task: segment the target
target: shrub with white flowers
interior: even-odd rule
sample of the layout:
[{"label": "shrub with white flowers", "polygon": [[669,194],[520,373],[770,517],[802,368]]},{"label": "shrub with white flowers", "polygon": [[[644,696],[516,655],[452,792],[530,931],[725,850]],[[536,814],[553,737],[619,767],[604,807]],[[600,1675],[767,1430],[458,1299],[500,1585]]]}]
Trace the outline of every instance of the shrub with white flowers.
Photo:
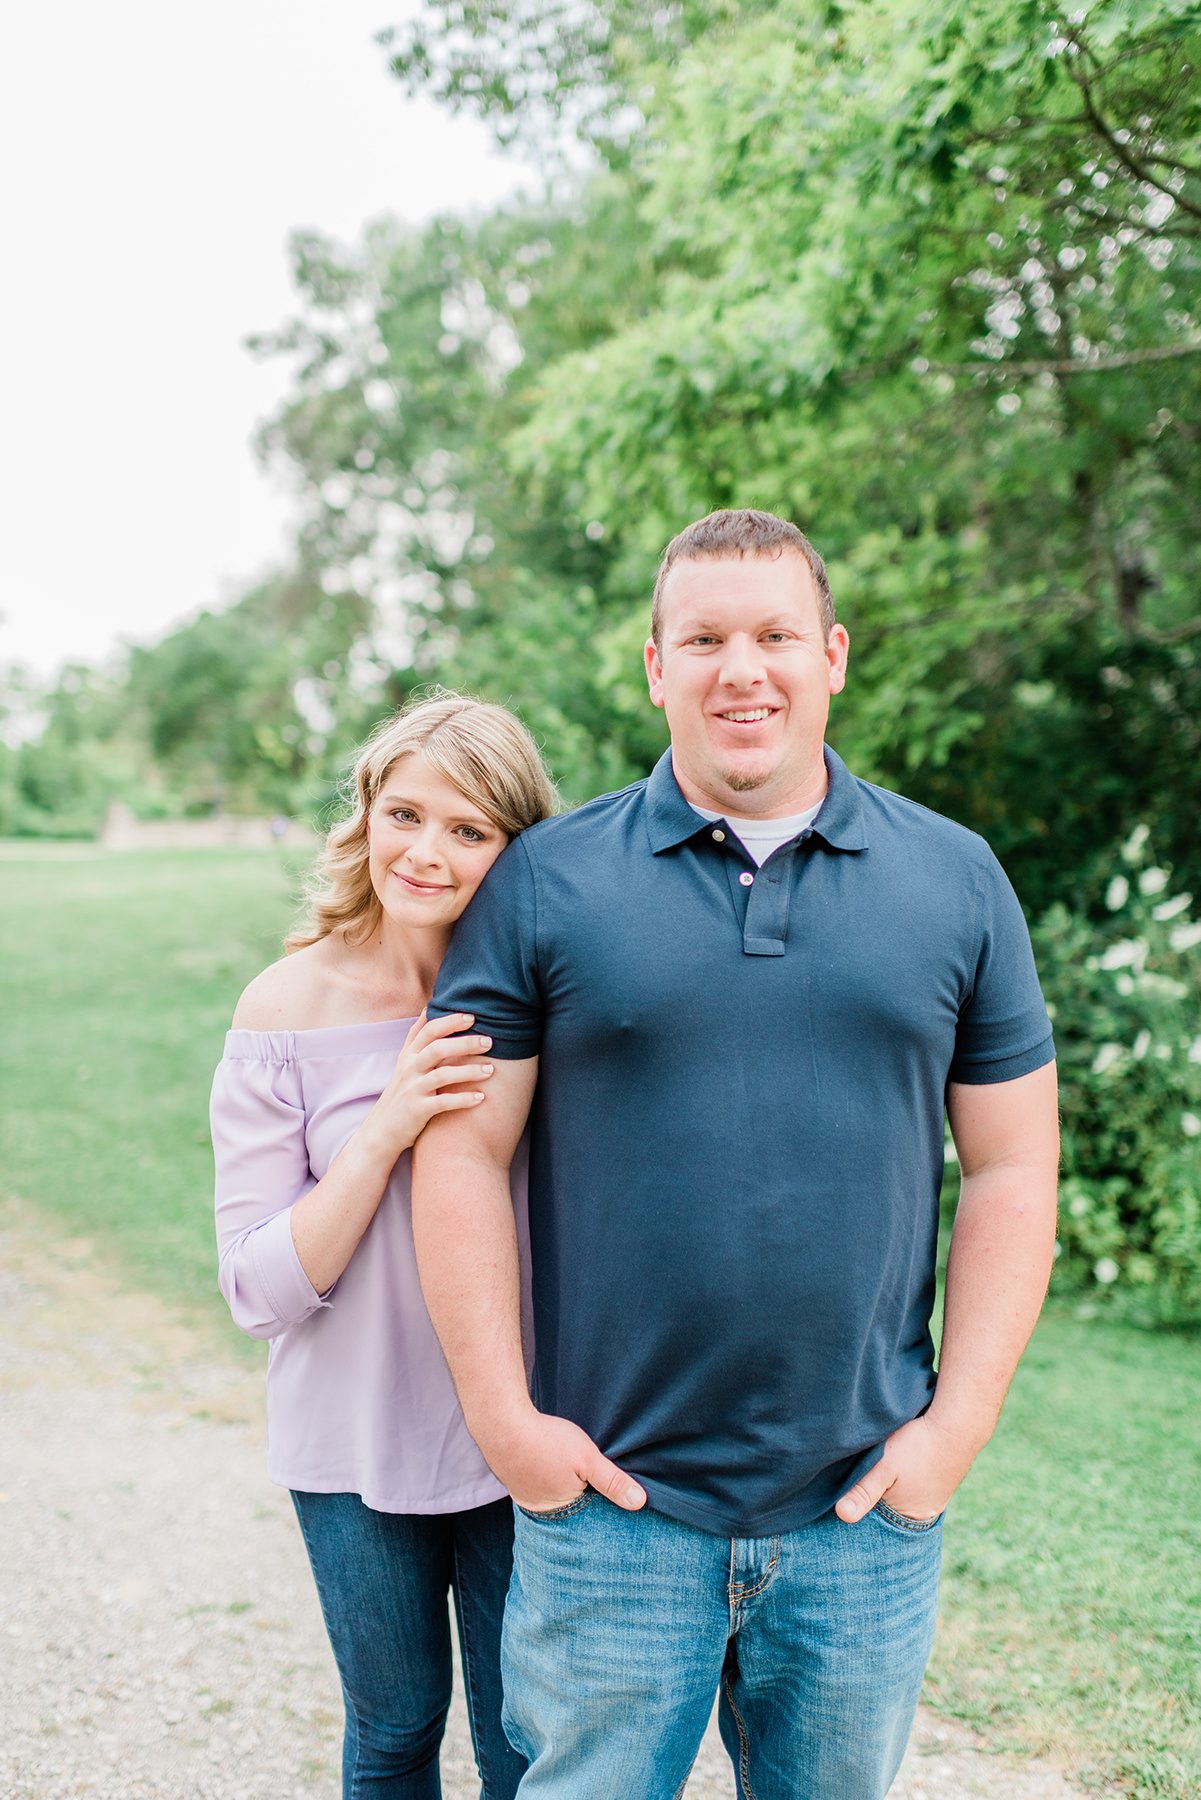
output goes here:
[{"label": "shrub with white flowers", "polygon": [[1059,1061],[1063,1146],[1059,1247],[1054,1287],[1085,1290],[1092,1300],[1155,1324],[1201,1323],[1201,920],[1190,893],[1172,893],[1169,872],[1148,862],[1147,829],[1141,825],[1122,848],[1123,867],[1109,881],[1104,900],[1110,916],[1100,924],[1055,907],[1033,930],[1036,955],[1054,1024]]}]

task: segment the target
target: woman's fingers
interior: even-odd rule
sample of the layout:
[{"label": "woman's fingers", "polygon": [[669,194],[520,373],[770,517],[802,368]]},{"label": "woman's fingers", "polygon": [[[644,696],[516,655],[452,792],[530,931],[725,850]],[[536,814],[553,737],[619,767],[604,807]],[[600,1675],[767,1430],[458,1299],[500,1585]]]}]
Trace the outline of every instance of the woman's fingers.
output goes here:
[{"label": "woman's fingers", "polygon": [[431,1097],[430,1103],[431,1115],[451,1110],[457,1110],[475,1106],[487,1097],[483,1092],[473,1090],[466,1093],[438,1093]]},{"label": "woman's fingers", "polygon": [[419,1034],[424,1028],[427,1022],[426,1012],[424,1007],[407,1032],[403,1048],[406,1050],[410,1048]]},{"label": "woman's fingers", "polygon": [[442,1039],[467,1031],[474,1022],[474,1015],[460,1013],[452,1014],[432,1020],[428,1020],[423,1010],[414,1042],[415,1046],[423,1050]]},{"label": "woman's fingers", "polygon": [[485,1063],[474,1063],[470,1064],[456,1065],[430,1072],[435,1076],[434,1085],[435,1091],[440,1090],[445,1084],[487,1079],[493,1072],[493,1065]]},{"label": "woman's fingers", "polygon": [[490,1049],[493,1040],[486,1036],[461,1036],[428,1044],[418,1052],[418,1065],[425,1072],[439,1068],[464,1055],[477,1055]]}]

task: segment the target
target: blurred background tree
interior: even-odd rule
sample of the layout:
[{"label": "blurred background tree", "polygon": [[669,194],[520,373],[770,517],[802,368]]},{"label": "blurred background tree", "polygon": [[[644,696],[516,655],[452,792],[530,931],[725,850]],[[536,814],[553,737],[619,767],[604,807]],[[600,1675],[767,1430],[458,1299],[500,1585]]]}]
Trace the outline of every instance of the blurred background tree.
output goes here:
[{"label": "blurred background tree", "polygon": [[[545,198],[417,230],[383,219],[351,247],[304,235],[294,241],[298,316],[255,349],[293,359],[292,394],[262,434],[263,456],[290,469],[302,511],[291,566],[223,612],[208,613],[110,671],[69,669],[41,705],[45,726],[0,762],[0,826],[16,832],[89,832],[114,794],[144,813],[266,809],[320,815],[354,742],[385,710],[434,681],[514,704],[540,736],[568,804],[646,773],[666,741],[639,674],[648,596],[661,547],[681,524],[717,506],[763,506],[797,520],[826,556],[854,662],[832,735],[856,771],[957,817],[989,838],[1040,928],[1041,956],[1069,1035],[1071,1155],[1092,1224],[1067,1234],[1069,1278],[1133,1293],[1167,1240],[1130,1165],[1171,1111],[1196,1117],[1183,1025],[1131,1130],[1098,1132],[1101,1089],[1113,1107],[1116,1077],[1094,1069],[1096,1031],[1118,1030],[1107,993],[1113,867],[1139,826],[1178,890],[1201,891],[1201,326],[1201,7],[1183,0],[1097,0],[1066,17],[1042,0],[693,0],[668,8],[618,0],[430,0],[417,19],[385,36],[392,70],[408,88],[478,113],[547,168]],[[1177,1314],[1201,1304],[1188,1247],[1173,1263]],[[1130,1019],[1127,1072],[1148,1086],[1132,1045],[1159,1025]],[[1072,984],[1092,956],[1097,981]]]}]

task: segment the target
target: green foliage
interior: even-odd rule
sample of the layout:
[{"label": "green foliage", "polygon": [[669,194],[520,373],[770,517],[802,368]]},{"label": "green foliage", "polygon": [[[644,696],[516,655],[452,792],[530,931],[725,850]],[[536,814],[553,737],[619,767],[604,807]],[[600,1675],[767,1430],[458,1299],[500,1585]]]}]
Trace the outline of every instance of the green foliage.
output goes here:
[{"label": "green foliage", "polygon": [[[301,316],[259,348],[296,358],[292,396],[264,434],[264,453],[288,461],[304,500],[294,568],[276,583],[134,660],[122,732],[144,744],[143,785],[190,806],[317,807],[355,735],[389,706],[432,680],[512,702],[539,733],[570,801],[645,772],[664,742],[640,690],[640,623],[661,545],[685,520],[720,504],[764,504],[799,520],[826,555],[854,651],[834,738],[855,768],[976,826],[995,844],[1030,910],[1086,906],[1094,857],[1146,820],[1181,882],[1201,884],[1199,726],[1201,131],[1197,77],[1201,16],[1195,0],[1101,0],[1067,22],[1043,0],[868,0],[832,9],[802,0],[700,0],[666,11],[629,0],[434,0],[391,43],[400,79],[525,136],[558,175],[548,199],[414,231],[384,220],[351,249],[304,235],[294,245]],[[555,144],[574,131],[591,160],[565,176]]]},{"label": "green foliage", "polygon": [[1190,917],[1191,894],[1173,893],[1165,869],[1144,865],[1147,830],[1142,826],[1132,836],[1106,889],[1107,920],[1095,924],[1055,906],[1033,933],[1045,992],[1053,1009],[1061,1082],[1063,1165],[1056,1289],[1074,1288],[1145,1323],[1201,1324],[1201,924]]},{"label": "green foliage", "polygon": [[[645,592],[660,545],[682,520],[718,505],[766,504],[801,521],[827,556],[853,646],[851,682],[837,712],[836,739],[853,765],[996,836],[1025,900],[1039,909],[1070,889],[1085,846],[1072,809],[1127,831],[1137,816],[1151,819],[1179,868],[1198,866],[1195,835],[1167,797],[1154,752],[1180,742],[1191,811],[1196,811],[1198,767],[1194,665],[1198,572],[1198,293],[1194,13],[1144,12],[1134,26],[1098,14],[1095,37],[1061,41],[1050,11],[902,5],[844,7],[833,20],[799,5],[737,11],[654,74],[639,168],[654,252],[678,257],[660,305],[598,346],[552,365],[514,451],[535,492],[555,487],[618,543],[612,577]],[[1072,767],[1068,808],[1060,801],[1064,711],[1076,736],[1146,741],[1116,794],[1110,757]],[[996,775],[1016,725],[1023,750],[1019,782]],[[1026,706],[1051,681],[1056,705]]]},{"label": "green foliage", "polygon": [[547,745],[565,797],[577,800],[642,774],[664,744],[659,720],[629,696],[641,639],[628,669],[613,662],[614,635],[627,626],[626,594],[613,599],[604,580],[611,552],[552,491],[536,497],[513,475],[502,448],[547,366],[617,331],[652,301],[659,274],[641,248],[646,239],[628,179],[608,177],[590,187],[583,218],[576,203],[503,212],[476,225],[445,219],[418,233],[384,221],[352,252],[310,236],[296,243],[296,272],[306,308],[295,324],[259,348],[300,355],[295,396],[264,435],[265,448],[302,470],[311,503],[301,553],[325,593],[362,611],[346,660],[363,703],[380,710],[434,679],[512,704]]}]

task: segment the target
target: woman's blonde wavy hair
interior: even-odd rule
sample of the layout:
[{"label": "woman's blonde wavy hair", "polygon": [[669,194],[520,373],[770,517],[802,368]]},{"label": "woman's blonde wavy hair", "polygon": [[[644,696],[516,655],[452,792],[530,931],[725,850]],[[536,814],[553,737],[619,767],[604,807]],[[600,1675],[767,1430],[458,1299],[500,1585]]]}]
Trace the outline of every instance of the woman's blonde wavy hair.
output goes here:
[{"label": "woman's blonde wavy hair", "polygon": [[410,704],[375,730],[361,751],[345,787],[350,814],[332,828],[306,894],[307,913],[284,941],[287,953],[312,945],[341,927],[349,944],[362,944],[376,927],[381,909],[370,878],[367,819],[389,772],[402,757],[419,752],[429,767],[452,784],[510,838],[556,811],[556,793],[537,748],[523,725],[505,708],[442,690],[430,698]]}]

